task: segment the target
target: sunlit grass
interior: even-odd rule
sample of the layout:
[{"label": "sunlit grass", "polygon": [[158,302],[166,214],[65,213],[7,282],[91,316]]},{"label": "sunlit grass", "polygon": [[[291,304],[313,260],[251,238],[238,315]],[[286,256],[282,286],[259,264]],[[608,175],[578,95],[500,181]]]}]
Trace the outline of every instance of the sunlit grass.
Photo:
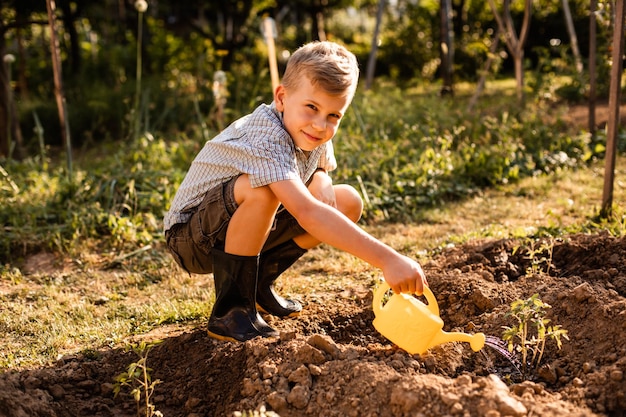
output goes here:
[{"label": "sunlit grass", "polygon": [[186,275],[177,273],[174,268],[168,268],[171,277],[155,283],[146,282],[140,274],[119,272],[92,271],[88,273],[74,272],[69,275],[56,274],[50,275],[38,274],[14,280],[4,271],[0,279],[0,301],[3,307],[0,311],[0,327],[3,343],[0,353],[0,368],[40,365],[54,360],[60,355],[84,350],[116,346],[132,335],[143,333],[163,324],[186,322],[206,317],[212,301],[212,286],[203,279],[193,280]]},{"label": "sunlit grass", "polygon": [[494,238],[513,238],[533,235],[545,230],[555,233],[582,233],[606,230],[617,236],[623,236],[626,212],[622,209],[626,204],[626,179],[625,158],[620,156],[617,163],[613,202],[614,210],[613,219],[598,221],[597,217],[602,203],[604,165],[601,160],[588,167],[575,170],[566,170],[550,175],[522,179],[517,184],[510,184],[487,190],[476,196],[425,211],[423,218],[412,224],[398,225],[394,228],[379,228],[386,232],[380,235],[396,246],[401,246],[428,249],[451,243],[463,243],[473,239]]}]

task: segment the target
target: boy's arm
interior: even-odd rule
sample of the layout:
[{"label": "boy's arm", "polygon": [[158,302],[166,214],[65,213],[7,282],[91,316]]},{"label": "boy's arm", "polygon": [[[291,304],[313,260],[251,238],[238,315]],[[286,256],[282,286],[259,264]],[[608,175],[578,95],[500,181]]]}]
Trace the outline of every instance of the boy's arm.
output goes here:
[{"label": "boy's arm", "polygon": [[427,284],[425,276],[419,263],[407,257],[400,254],[390,247],[367,233],[336,209],[315,199],[302,182],[295,180],[287,180],[270,184],[270,188],[275,195],[283,205],[296,219],[305,230],[317,239],[357,257],[382,270],[386,281],[395,292],[401,292],[421,294],[423,290],[423,285]]}]

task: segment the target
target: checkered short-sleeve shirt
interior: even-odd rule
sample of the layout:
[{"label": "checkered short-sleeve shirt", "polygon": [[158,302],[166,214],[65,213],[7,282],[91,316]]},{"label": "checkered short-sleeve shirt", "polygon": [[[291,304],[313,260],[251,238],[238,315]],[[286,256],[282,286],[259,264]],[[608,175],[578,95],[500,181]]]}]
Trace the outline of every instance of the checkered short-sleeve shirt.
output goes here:
[{"label": "checkered short-sleeve shirt", "polygon": [[190,168],[179,188],[164,219],[164,230],[171,228],[174,224],[187,222],[194,210],[201,202],[205,194],[211,189],[241,174],[248,174],[252,187],[258,187],[284,180],[301,179],[305,184],[319,167],[327,171],[334,170],[337,165],[331,140],[307,154],[296,146],[284,127],[281,115],[273,103],[270,105],[262,104],[252,113],[234,122],[213,139],[207,142],[192,163]]}]

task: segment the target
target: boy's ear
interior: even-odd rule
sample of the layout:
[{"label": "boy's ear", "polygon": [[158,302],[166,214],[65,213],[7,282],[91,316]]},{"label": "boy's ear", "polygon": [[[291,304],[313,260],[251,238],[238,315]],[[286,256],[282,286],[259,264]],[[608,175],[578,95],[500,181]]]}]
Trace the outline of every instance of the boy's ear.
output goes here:
[{"label": "boy's ear", "polygon": [[279,112],[283,112],[284,111],[284,107],[285,89],[281,84],[279,84],[275,91],[274,98],[275,103],[276,107]]}]

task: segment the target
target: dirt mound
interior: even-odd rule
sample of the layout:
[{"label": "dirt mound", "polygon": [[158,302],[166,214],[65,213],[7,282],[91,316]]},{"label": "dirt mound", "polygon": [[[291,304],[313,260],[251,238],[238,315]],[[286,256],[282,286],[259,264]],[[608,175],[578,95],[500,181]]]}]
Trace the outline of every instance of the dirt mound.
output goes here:
[{"label": "dirt mound", "polygon": [[[519,240],[483,241],[443,250],[424,266],[440,308],[446,331],[482,332],[493,337],[502,336],[502,326],[514,324],[505,315],[514,300],[525,299],[536,293],[549,305],[548,318],[568,330],[569,340],[564,340],[562,350],[548,344],[541,369],[522,378],[512,363],[488,347],[474,353],[466,343],[449,343],[435,347],[424,355],[411,355],[393,346],[373,329],[372,292],[364,286],[337,292],[315,292],[304,298],[305,310],[299,318],[284,320],[267,319],[282,333],[279,339],[253,340],[242,345],[218,342],[208,338],[202,327],[161,328],[161,343],[151,350],[148,360],[153,379],[160,379],[151,402],[167,417],[231,416],[233,412],[265,408],[285,417],[322,416],[600,416],[622,416],[626,407],[626,268],[626,241],[604,235],[574,235],[556,241],[538,242],[533,251],[521,250]],[[0,415],[8,417],[136,416],[136,405],[127,389],[115,398],[113,379],[139,358],[134,353],[118,349],[65,357],[52,367],[0,374]]]}]

